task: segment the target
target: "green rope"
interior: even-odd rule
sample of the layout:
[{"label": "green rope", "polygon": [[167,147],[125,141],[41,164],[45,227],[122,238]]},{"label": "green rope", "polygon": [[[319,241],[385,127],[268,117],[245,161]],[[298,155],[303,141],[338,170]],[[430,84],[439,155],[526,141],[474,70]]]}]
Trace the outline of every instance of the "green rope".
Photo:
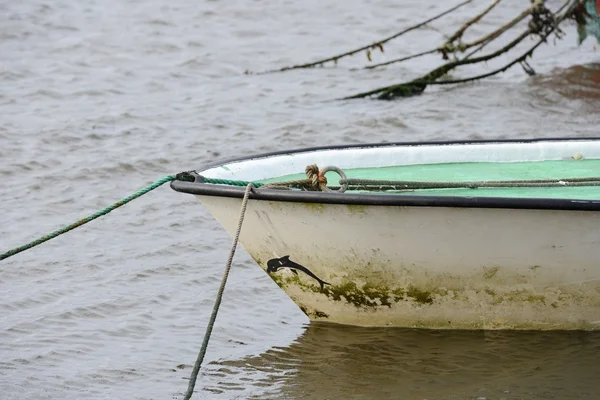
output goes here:
[{"label": "green rope", "polygon": [[[169,175],[147,186],[117,202],[89,216],[79,220],[63,228],[57,230],[47,235],[41,237],[22,246],[15,248],[4,253],[0,254],[0,261],[32,248],[81,226],[102,216],[159,187],[165,183],[175,180],[194,182],[196,178],[188,172],[183,172],[176,175]],[[203,182],[213,184],[222,184],[243,187],[251,184],[255,187],[260,187],[265,184],[254,182],[232,180],[209,178],[203,178]]]},{"label": "green rope", "polygon": [[112,211],[145,194],[157,188],[167,182],[175,180],[184,180],[189,181],[191,177],[186,173],[182,173],[174,176],[170,175],[167,176],[123,199],[89,216],[79,220],[74,223],[51,233],[31,242],[1,254],[0,255],[0,261],[34,247],[59,236],[91,221],[107,214]]},{"label": "green rope", "polygon": [[249,184],[251,184],[255,187],[260,187],[264,185],[265,184],[257,182],[243,181],[231,180],[223,179],[209,178],[203,177],[203,182],[213,184],[219,184],[236,186],[245,187]]},{"label": "green rope", "polygon": [[[568,186],[600,186],[600,178],[596,177],[588,178],[575,178],[544,180],[507,181],[446,182],[430,182],[408,181],[353,179],[340,179],[340,184],[347,183],[352,187],[348,190],[388,190],[425,189],[458,188],[499,187],[545,187]],[[196,177],[186,171],[175,175],[169,175],[143,188],[129,196],[89,216],[79,220],[74,223],[24,245],[0,254],[1,261],[59,236],[102,216],[159,187],[165,183],[175,180],[194,182]],[[257,188],[260,187],[276,189],[289,189],[293,187],[298,187],[311,191],[314,184],[310,179],[265,184],[256,182],[232,180],[202,177],[201,181],[206,183],[228,185],[240,187],[251,185]]]},{"label": "green rope", "polygon": [[[582,178],[544,179],[522,180],[474,181],[460,182],[416,181],[390,180],[348,179],[342,179],[338,182],[342,184],[346,183],[350,186],[348,190],[367,190],[375,191],[398,190],[405,190],[409,189],[414,190],[462,188],[499,188],[522,187],[551,187],[574,186],[600,186],[600,177],[584,177]],[[297,180],[267,183],[210,178],[202,177],[203,183],[228,185],[242,187],[252,184],[256,187],[261,187],[267,189],[285,189],[298,188],[306,190],[314,190],[310,179]],[[330,190],[338,190],[339,186],[330,186]]]}]

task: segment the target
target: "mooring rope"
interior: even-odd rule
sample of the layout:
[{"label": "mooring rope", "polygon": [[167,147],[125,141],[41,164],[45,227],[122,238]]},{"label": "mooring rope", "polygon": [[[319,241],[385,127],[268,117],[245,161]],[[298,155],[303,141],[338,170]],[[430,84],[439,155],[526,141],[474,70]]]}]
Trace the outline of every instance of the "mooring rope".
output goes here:
[{"label": "mooring rope", "polygon": [[[205,183],[245,187],[251,186],[255,188],[288,190],[295,189],[324,192],[334,190],[341,192],[348,190],[384,191],[393,190],[410,190],[478,188],[556,187],[577,186],[600,186],[600,177],[564,178],[556,179],[509,180],[487,181],[449,182],[427,181],[381,180],[357,179],[346,179],[343,171],[336,167],[331,166],[320,169],[314,164],[306,167],[305,172],[308,178],[281,182],[264,183],[258,182],[201,177],[201,182]],[[21,246],[0,254],[1,261],[57,237],[96,219],[159,187],[169,181],[178,180],[191,182],[195,181],[195,177],[186,171],[175,175],[169,175],[147,186],[117,202],[91,215]],[[329,171],[335,171],[343,178],[338,181],[341,186],[327,186],[325,175]]]},{"label": "mooring rope", "polygon": [[175,180],[193,181],[195,179],[186,172],[175,175],[169,175],[145,187],[115,203],[91,215],[81,219],[67,226],[50,233],[28,243],[8,251],[4,253],[0,254],[0,260],[4,260],[21,252],[32,248],[68,232],[83,225],[109,213],[114,210],[147,193],[159,187],[165,183]]},{"label": "mooring rope", "polygon": [[[239,181],[207,178],[203,178],[203,182],[208,183],[223,184],[237,186],[244,186],[250,183],[262,189],[270,189],[287,190],[296,189],[312,191],[373,191],[447,189],[505,188],[526,188],[563,187],[600,186],[600,177],[561,178],[551,179],[507,180],[475,181],[452,182],[436,181],[379,180],[368,179],[346,178],[344,173],[341,169],[331,166],[320,169],[314,164],[306,167],[307,179],[302,179],[262,184],[258,182]],[[327,186],[327,180],[324,175],[329,171],[334,171],[340,174],[339,186]]]},{"label": "mooring rope", "polygon": [[229,185],[234,186],[244,187],[250,184],[257,188],[262,186],[265,184],[258,182],[245,181],[237,180],[231,180],[214,178],[210,178],[202,177],[202,181],[206,183],[215,184]]},{"label": "mooring rope", "polygon": [[588,178],[541,179],[525,180],[474,181],[458,182],[417,181],[385,180],[351,179],[341,179],[339,184],[347,184],[350,190],[408,190],[443,189],[455,189],[498,188],[548,187],[600,186],[600,177],[590,177]]},{"label": "mooring rope", "polygon": [[188,388],[184,398],[185,400],[189,400],[193,393],[198,374],[206,352],[211,335],[221,302],[223,293],[225,288],[235,252],[238,242],[246,211],[248,199],[253,187],[252,183],[249,183],[246,188],[242,202],[238,223],[236,231],[225,269],[212,312],[206,331],[202,345],[190,377]]},{"label": "mooring rope", "polygon": [[[191,174],[184,172],[176,175],[169,175],[145,187],[115,203],[89,216],[79,220],[74,223],[53,232],[38,239],[4,253],[0,254],[0,261],[34,247],[70,231],[104,215],[157,188],[168,182],[175,180],[190,181],[196,180]],[[243,199],[237,228],[229,255],[224,273],[205,335],[196,363],[192,372],[187,392],[185,396],[186,400],[190,399],[192,395],[199,370],[205,355],[208,344],[220,306],[223,294],[239,239],[250,193],[255,186],[252,182],[246,182],[246,189]],[[234,181],[204,178],[204,182],[218,184],[229,184],[239,186],[244,181]]]},{"label": "mooring rope", "polygon": [[[128,196],[98,211],[67,226],[54,231],[37,239],[23,245],[0,254],[0,261],[37,246],[49,240],[53,239],[100,217],[161,186],[165,183],[175,180],[193,182],[197,178],[188,172],[184,172],[174,175],[168,175]],[[306,168],[307,179],[284,182],[266,185],[260,182],[255,182],[202,177],[202,182],[212,184],[228,185],[242,187],[250,185],[255,188],[263,186],[268,188],[289,189],[297,187],[306,190],[327,190],[326,186],[327,182],[323,176],[319,174],[319,169],[315,165],[311,165]]]}]

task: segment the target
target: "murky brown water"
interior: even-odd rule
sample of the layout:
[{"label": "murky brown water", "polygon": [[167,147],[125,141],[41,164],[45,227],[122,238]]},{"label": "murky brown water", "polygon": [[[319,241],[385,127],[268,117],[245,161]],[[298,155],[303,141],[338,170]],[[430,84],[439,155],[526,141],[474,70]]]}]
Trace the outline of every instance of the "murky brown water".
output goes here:
[{"label": "murky brown water", "polygon": [[[598,399],[599,390],[597,380],[600,345],[599,335],[591,332],[524,332],[444,331],[349,327],[324,323],[312,323],[298,340],[289,346],[274,348],[257,357],[218,362],[211,366],[209,374],[213,383],[206,388],[214,393],[237,390],[252,393],[247,387],[271,386],[268,397],[298,399],[477,399]],[[249,373],[258,375],[250,381],[243,378]],[[247,397],[264,398],[263,393]],[[228,386],[222,385],[223,381],[228,381]]]},{"label": "murky brown water", "polygon": [[[364,55],[331,67],[269,75],[243,75],[244,70],[258,71],[318,58],[384,37],[449,6],[442,1],[425,7],[418,1],[277,2],[160,0],[54,2],[33,1],[0,3],[0,252],[9,249],[90,213],[167,174],[194,168],[216,159],[303,146],[409,140],[600,135],[600,55],[591,39],[578,48],[573,27],[568,27],[565,40],[540,48],[531,64],[539,74],[529,78],[518,67],[485,82],[457,87],[435,88],[418,97],[392,102],[367,101],[335,102],[324,101],[416,76],[440,62],[435,56],[380,70],[350,70],[365,63]],[[180,398],[200,345],[231,240],[195,200],[164,187],[101,219],[0,264],[0,399]],[[482,333],[368,329],[312,324],[240,249],[211,342],[205,371],[199,379],[197,398],[424,399],[599,399],[599,335],[595,333]],[[373,54],[376,62],[432,48],[475,11],[467,8],[387,46],[385,54]],[[517,14],[523,2],[508,0],[471,33],[480,34]],[[460,77],[483,70],[480,65],[460,72]]]}]

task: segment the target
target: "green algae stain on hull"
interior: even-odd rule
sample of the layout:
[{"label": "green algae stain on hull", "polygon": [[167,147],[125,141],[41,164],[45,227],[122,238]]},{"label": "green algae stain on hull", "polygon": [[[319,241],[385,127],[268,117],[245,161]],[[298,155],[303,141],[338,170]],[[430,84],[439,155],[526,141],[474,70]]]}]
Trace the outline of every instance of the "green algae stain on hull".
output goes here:
[{"label": "green algae stain on hull", "polygon": [[[557,320],[538,318],[539,314],[552,310],[569,314],[575,305],[577,309],[585,299],[580,297],[552,290],[545,293],[539,293],[530,290],[501,288],[488,286],[481,290],[434,288],[412,285],[395,287],[384,284],[376,284],[371,282],[360,284],[350,280],[339,280],[338,284],[326,285],[322,290],[319,285],[300,276],[289,273],[287,274],[269,274],[270,278],[291,297],[303,313],[313,320],[330,320],[334,322],[361,325],[360,321],[361,315],[368,315],[369,320],[374,321],[374,315],[380,315],[383,320],[388,320],[387,326],[403,326],[438,329],[516,329],[523,330],[556,329],[592,329],[588,325],[575,319],[569,324],[559,324]],[[514,313],[524,312],[532,317],[515,321],[504,316]],[[467,318],[456,318],[459,313],[465,314],[465,307],[471,316]],[[378,322],[374,325],[369,323],[363,326],[380,326],[385,324]]]},{"label": "green algae stain on hull", "polygon": [[346,205],[346,207],[348,211],[349,214],[366,214],[368,209],[368,206],[362,205],[354,205],[348,204],[350,205]]},{"label": "green algae stain on hull", "polygon": [[325,211],[325,206],[324,204],[316,203],[301,203],[302,205],[303,206],[309,210],[318,214],[323,214]]},{"label": "green algae stain on hull", "polygon": [[360,286],[350,280],[340,284],[332,285],[326,285],[322,290],[318,285],[303,282],[297,275],[286,277],[275,274],[269,274],[272,280],[281,288],[285,290],[292,286],[300,287],[304,292],[311,292],[325,295],[334,302],[342,302],[353,305],[357,308],[375,308],[381,306],[391,307],[395,303],[402,301],[412,301],[418,304],[429,304],[433,303],[432,293],[424,290],[419,289],[410,284],[407,288],[391,288],[385,285],[379,285],[368,283]]}]

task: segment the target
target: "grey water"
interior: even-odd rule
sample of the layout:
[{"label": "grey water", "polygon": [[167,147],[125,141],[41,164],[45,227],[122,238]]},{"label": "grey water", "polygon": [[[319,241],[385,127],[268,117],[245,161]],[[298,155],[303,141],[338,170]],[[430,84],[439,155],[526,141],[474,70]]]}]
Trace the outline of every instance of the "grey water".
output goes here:
[{"label": "grey water", "polygon": [[[436,54],[378,70],[360,69],[369,62],[364,53],[325,67],[263,75],[244,74],[315,60],[381,39],[450,7],[448,2],[396,1],[270,1],[108,0],[0,2],[0,253],[88,215],[166,175],[194,168],[221,159],[292,148],[340,144],[403,141],[589,136],[600,135],[600,50],[592,37],[578,47],[573,23],[564,25],[565,37],[540,47],[530,62],[538,74],[529,77],[519,66],[479,83],[427,89],[424,95],[392,102],[331,100],[419,76],[442,62]],[[182,399],[205,330],[232,239],[191,196],[172,191],[167,184],[128,205],[74,231],[0,263],[0,399]],[[593,332],[470,332],[357,328],[311,322],[239,248],[194,398],[211,399],[600,399],[600,334]],[[447,17],[397,39],[371,55],[376,63],[435,47],[488,2],[478,0]],[[466,34],[471,40],[508,21],[524,7],[523,1],[507,0]],[[495,61],[452,73],[455,78],[488,71],[514,57],[508,54]]]}]

